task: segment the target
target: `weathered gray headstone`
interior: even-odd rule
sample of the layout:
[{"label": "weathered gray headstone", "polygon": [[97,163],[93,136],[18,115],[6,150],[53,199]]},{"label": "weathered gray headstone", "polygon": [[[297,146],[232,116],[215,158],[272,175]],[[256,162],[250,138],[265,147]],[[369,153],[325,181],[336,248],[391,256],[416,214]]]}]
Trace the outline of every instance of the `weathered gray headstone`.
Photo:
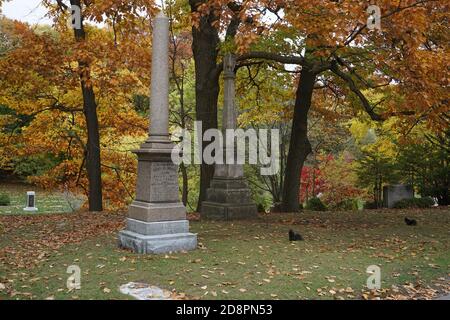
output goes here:
[{"label": "weathered gray headstone", "polygon": [[[257,207],[251,198],[251,194],[244,177],[243,166],[236,164],[216,164],[215,169],[215,173],[211,183],[211,187],[207,191],[207,200],[201,203],[201,214],[203,218],[225,220],[250,218],[257,216]],[[231,53],[224,56],[224,95],[223,122],[224,138],[226,136],[225,129],[237,129],[237,120],[235,102],[235,71],[236,59]],[[224,156],[226,153],[226,138],[224,140]]]},{"label": "weathered gray headstone", "polygon": [[388,185],[383,187],[383,198],[384,206],[388,208],[392,208],[395,204],[397,202],[404,199],[410,199],[414,197],[414,192],[412,186],[408,185],[396,184],[398,185]]},{"label": "weathered gray headstone", "polygon": [[168,112],[169,78],[168,55],[169,31],[169,19],[161,12],[155,19],[153,33],[152,58],[151,102],[150,111],[150,130],[148,140],[135,152],[138,157],[138,165],[136,197],[129,209],[126,229],[119,233],[120,245],[125,248],[130,248],[139,253],[161,253],[192,250],[197,247],[197,235],[189,233],[189,223],[186,219],[186,207],[179,201],[178,174],[178,167],[172,162],[171,155],[173,147],[168,131]]}]

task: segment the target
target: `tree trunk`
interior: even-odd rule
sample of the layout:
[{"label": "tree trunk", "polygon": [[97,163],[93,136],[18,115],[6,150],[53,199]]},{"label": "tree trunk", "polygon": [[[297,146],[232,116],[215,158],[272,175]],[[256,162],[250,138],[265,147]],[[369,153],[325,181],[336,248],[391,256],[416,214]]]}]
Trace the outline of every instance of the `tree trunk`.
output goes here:
[{"label": "tree trunk", "polygon": [[438,204],[441,206],[446,206],[450,205],[450,197],[448,189],[444,191],[438,199]]},{"label": "tree trunk", "polygon": [[182,202],[184,206],[187,206],[188,202],[188,175],[186,166],[182,163],[180,164],[180,169],[182,173]]},{"label": "tree trunk", "polygon": [[98,119],[96,110],[97,108],[94,92],[92,86],[87,87],[82,79],[81,84],[83,92],[84,106],[84,113],[87,125],[87,133],[88,137],[87,144],[86,168],[88,176],[89,186],[89,211],[103,211],[102,198],[101,160],[100,153],[100,141]]},{"label": "tree trunk", "polygon": [[380,178],[379,185],[378,190],[379,188],[379,196],[380,208],[383,207],[382,189],[383,179],[382,175]]},{"label": "tree trunk", "polygon": [[[98,119],[97,112],[97,107],[94,90],[90,82],[90,77],[89,64],[82,60],[78,61],[81,72],[80,73],[80,81],[83,98],[83,109],[87,127],[86,163],[86,167],[89,185],[88,192],[89,211],[103,211],[102,198],[101,160],[100,155],[100,140]],[[81,28],[79,29],[73,28],[76,41],[81,42],[85,41],[86,37],[82,16],[81,14]],[[80,0],[71,0],[70,3],[81,8]]]},{"label": "tree trunk", "polygon": [[304,163],[307,157],[312,151],[311,145],[307,137],[308,129],[308,113],[310,109],[316,76],[309,68],[303,66],[300,76],[300,80],[297,88],[290,142],[283,189],[283,197],[282,206],[284,212],[295,212],[299,210],[299,196],[301,173]]},{"label": "tree trunk", "polygon": [[[209,129],[218,127],[217,114],[217,107],[219,91],[219,73],[216,68],[217,64],[218,49],[220,40],[217,29],[212,26],[212,23],[217,20],[213,13],[201,16],[199,27],[193,26],[192,30],[193,42],[192,46],[195,63],[196,93],[196,115],[197,121],[201,121],[202,125],[202,136],[205,131]],[[214,165],[207,165],[202,162],[200,170],[200,189],[197,207],[197,211],[201,212],[201,204],[206,198],[206,192],[209,187],[214,174]],[[203,0],[190,0],[191,12],[196,12],[198,4],[206,2]],[[203,141],[202,148],[202,152],[208,143]]]}]

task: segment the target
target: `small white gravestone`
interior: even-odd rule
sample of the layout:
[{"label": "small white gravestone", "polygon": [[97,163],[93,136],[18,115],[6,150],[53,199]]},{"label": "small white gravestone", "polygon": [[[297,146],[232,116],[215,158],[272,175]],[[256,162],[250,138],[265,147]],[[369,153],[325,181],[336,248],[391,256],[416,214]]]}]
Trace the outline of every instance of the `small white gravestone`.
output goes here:
[{"label": "small white gravestone", "polygon": [[36,200],[35,196],[35,192],[33,191],[28,191],[27,194],[27,207],[22,210],[32,212],[38,211],[38,209],[35,205],[35,200]]}]

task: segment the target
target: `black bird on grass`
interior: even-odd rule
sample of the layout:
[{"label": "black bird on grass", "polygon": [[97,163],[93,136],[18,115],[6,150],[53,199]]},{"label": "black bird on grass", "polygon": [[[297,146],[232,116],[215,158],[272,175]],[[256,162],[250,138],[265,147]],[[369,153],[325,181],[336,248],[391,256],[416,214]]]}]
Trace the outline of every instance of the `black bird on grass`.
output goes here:
[{"label": "black bird on grass", "polygon": [[404,219],[405,223],[409,226],[415,226],[417,225],[417,221],[413,219],[408,219],[406,216]]},{"label": "black bird on grass", "polygon": [[291,228],[291,230],[289,230],[289,241],[300,241],[304,240],[302,236],[298,233],[294,232]]}]

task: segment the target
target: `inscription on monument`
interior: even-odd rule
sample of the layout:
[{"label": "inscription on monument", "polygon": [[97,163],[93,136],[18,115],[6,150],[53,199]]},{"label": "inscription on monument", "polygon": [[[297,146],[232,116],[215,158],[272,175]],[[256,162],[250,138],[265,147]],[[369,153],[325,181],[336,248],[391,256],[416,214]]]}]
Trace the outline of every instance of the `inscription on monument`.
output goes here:
[{"label": "inscription on monument", "polygon": [[35,206],[34,202],[35,204],[35,196],[33,195],[29,195],[28,198],[28,207],[33,207]]},{"label": "inscription on monument", "polygon": [[155,162],[151,164],[151,177],[150,182],[151,186],[150,199],[153,202],[176,202],[179,200],[178,191],[179,193],[178,185],[178,181],[177,166],[172,163],[166,162]]}]

